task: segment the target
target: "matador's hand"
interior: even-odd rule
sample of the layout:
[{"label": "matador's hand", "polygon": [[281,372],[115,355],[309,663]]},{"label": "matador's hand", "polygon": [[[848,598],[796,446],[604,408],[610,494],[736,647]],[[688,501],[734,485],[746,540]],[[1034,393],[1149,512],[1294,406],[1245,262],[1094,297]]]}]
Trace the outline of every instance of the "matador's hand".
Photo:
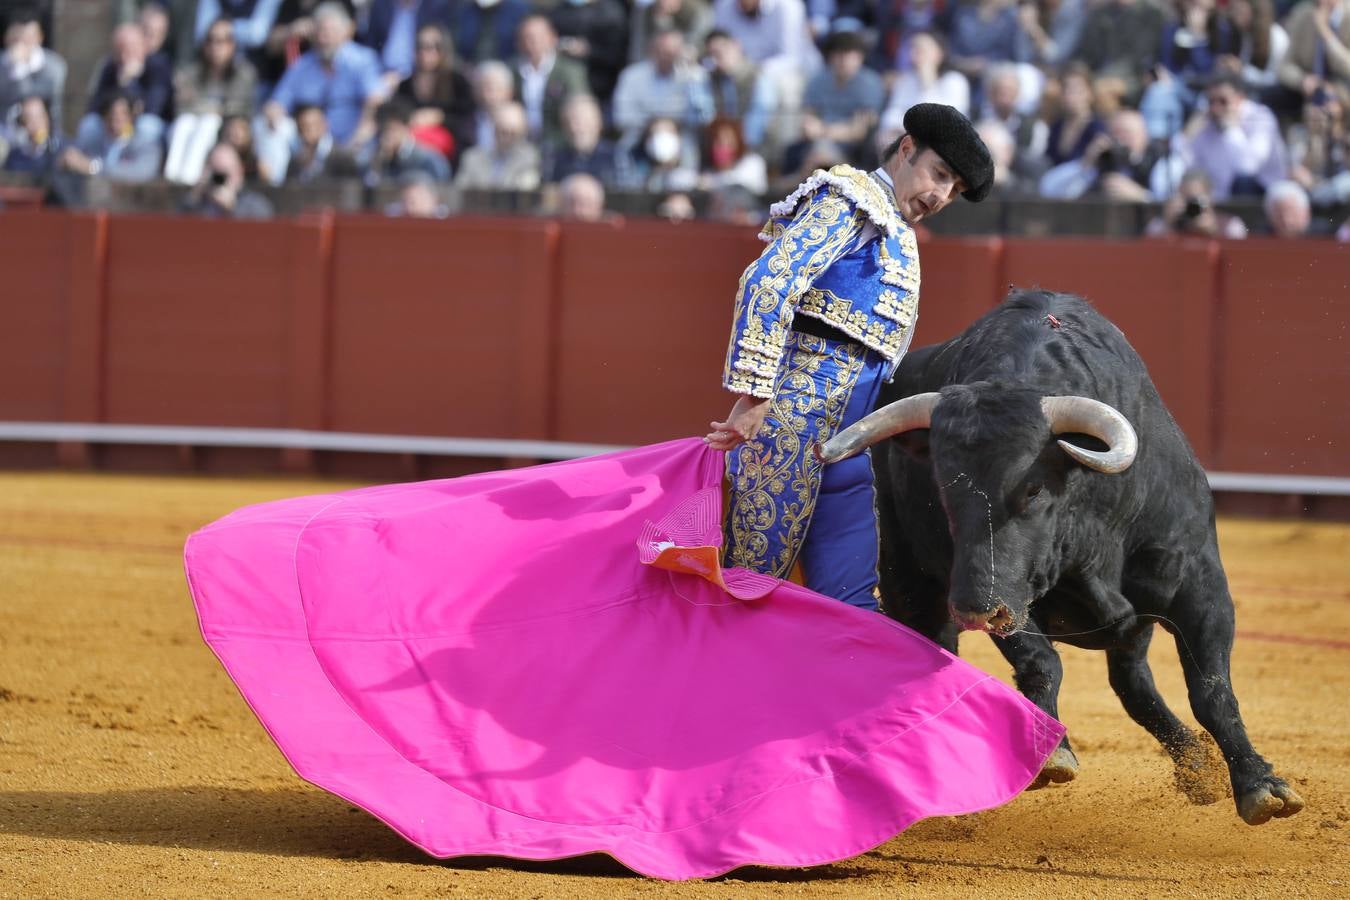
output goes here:
[{"label": "matador's hand", "polygon": [[756,437],[764,427],[764,420],[769,407],[769,400],[741,394],[724,422],[712,421],[711,426],[714,430],[703,439],[716,450],[728,451],[742,443]]}]

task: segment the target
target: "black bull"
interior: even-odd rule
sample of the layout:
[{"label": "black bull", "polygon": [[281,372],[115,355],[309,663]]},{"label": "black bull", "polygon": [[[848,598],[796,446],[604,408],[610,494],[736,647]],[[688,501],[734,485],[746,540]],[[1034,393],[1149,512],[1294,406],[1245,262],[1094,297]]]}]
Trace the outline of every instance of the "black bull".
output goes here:
[{"label": "black bull", "polygon": [[[1170,711],[1156,689],[1146,655],[1157,622],[1175,637],[1194,715],[1215,740],[1227,764],[1238,812],[1251,825],[1298,813],[1304,802],[1251,745],[1229,679],[1235,615],[1216,541],[1212,498],[1204,472],[1151,382],[1144,364],[1118,329],[1079,298],[1046,292],[1017,292],[958,337],[908,354],[874,414],[822,447],[824,459],[842,458],[873,442],[881,541],[880,587],[884,611],[955,652],[958,628],[987,630],[1011,665],[1020,691],[1054,716],[1063,668],[1052,641],[1106,651],[1110,684],[1130,716],[1160,742],[1175,763],[1178,787],[1196,804],[1219,799],[1206,774],[1210,759],[1205,743]],[[1037,786],[1073,778],[1078,763],[1067,738],[1045,767]],[[1095,409],[1106,403],[1102,429],[1082,417],[1052,415],[1055,402]]]}]

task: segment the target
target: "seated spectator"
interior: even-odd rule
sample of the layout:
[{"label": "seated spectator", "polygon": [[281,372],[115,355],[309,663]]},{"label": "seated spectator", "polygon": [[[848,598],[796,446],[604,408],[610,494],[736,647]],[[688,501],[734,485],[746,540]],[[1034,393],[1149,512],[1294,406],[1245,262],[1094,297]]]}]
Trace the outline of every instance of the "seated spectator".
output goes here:
[{"label": "seated spectator", "polygon": [[1277,85],[1279,68],[1288,49],[1289,39],[1287,32],[1275,19],[1273,0],[1229,0],[1219,21],[1219,35],[1214,45],[1217,53],[1219,70],[1240,75],[1250,88],[1268,89]]},{"label": "seated spectator", "polygon": [[13,126],[0,130],[0,140],[7,148],[3,163],[3,171],[30,176],[36,184],[47,184],[66,145],[63,139],[55,132],[46,101],[42,96],[33,95],[19,102]]},{"label": "seated spectator", "polygon": [[735,119],[720,117],[714,119],[706,128],[703,141],[701,173],[699,177],[700,190],[716,192],[739,189],[756,198],[763,196],[768,190],[767,167],[764,159],[747,147],[740,125]]},{"label": "seated spectator", "polygon": [[276,176],[286,170],[286,158],[296,130],[288,115],[302,105],[319,105],[324,109],[334,140],[342,145],[360,146],[368,140],[374,131],[373,112],[385,95],[379,62],[373,51],[352,41],[353,24],[340,3],[322,3],[315,10],[314,46],[288,69],[264,108],[264,122],[258,133],[259,154]]},{"label": "seated spectator", "polygon": [[613,116],[614,125],[622,132],[620,147],[630,150],[649,123],[656,118],[672,119],[686,134],[700,127],[711,118],[712,101],[708,91],[706,71],[687,60],[683,37],[678,31],[668,30],[656,34],[651,39],[647,59],[633,64],[624,69],[614,93]]},{"label": "seated spectator", "polygon": [[1237,195],[1260,196],[1269,184],[1286,177],[1288,169],[1286,148],[1274,115],[1270,109],[1246,97],[1244,84],[1236,76],[1226,75],[1215,79],[1206,90],[1207,112],[1195,116],[1177,142],[1177,152],[1188,167],[1199,167],[1207,173],[1214,188],[1214,196],[1221,200]]},{"label": "seated spectator", "polygon": [[1350,200],[1350,190],[1336,188],[1336,181],[1350,179],[1350,99],[1350,88],[1334,83],[1330,83],[1305,103],[1301,124],[1290,129],[1288,144],[1291,162],[1290,178],[1308,190],[1315,203],[1330,205]]},{"label": "seated spectator", "polygon": [[1105,131],[1105,127],[1095,113],[1091,74],[1083,65],[1072,65],[1060,78],[1058,113],[1049,124],[1045,157],[1052,167],[1081,157],[1093,140]]},{"label": "seated spectator", "polygon": [[879,4],[876,11],[877,42],[869,62],[870,67],[880,72],[903,71],[910,68],[908,35],[921,31],[936,32],[945,26],[944,0],[901,0],[901,2],[884,2]]},{"label": "seated spectator", "polygon": [[547,159],[544,172],[544,180],[549,183],[558,183],[572,174],[585,173],[605,184],[614,184],[617,177],[616,149],[613,143],[602,138],[603,123],[601,110],[596,100],[588,94],[578,94],[569,99],[562,109],[562,143],[546,147]]},{"label": "seated spectator", "polygon": [[541,176],[540,151],[528,141],[527,124],[524,109],[517,103],[511,102],[498,107],[493,111],[494,137],[492,147],[475,146],[463,153],[455,182],[456,188],[467,189],[513,191],[530,191],[539,187]]},{"label": "seated spectator", "polygon": [[1247,236],[1247,228],[1240,218],[1216,211],[1213,202],[1212,188],[1208,177],[1202,170],[1191,170],[1184,174],[1175,193],[1165,202],[1161,214],[1149,222],[1144,232],[1147,237],[1194,236],[1214,238],[1243,239]]},{"label": "seated spectator", "polygon": [[367,166],[366,181],[371,186],[388,181],[400,181],[414,173],[437,181],[449,180],[450,168],[443,155],[419,144],[413,139],[410,125],[412,107],[401,100],[392,100],[381,107],[377,113],[378,131],[373,154]]},{"label": "seated spectator", "polygon": [[698,180],[697,157],[683,137],[677,121],[660,116],[651,120],[644,131],[642,137],[628,153],[622,156],[625,167],[620,179],[628,189],[657,194],[694,190]]},{"label": "seated spectator", "polygon": [[1214,0],[1176,0],[1176,20],[1164,23],[1158,53],[1158,66],[1174,78],[1191,87],[1202,87],[1216,70],[1220,22],[1224,21],[1216,10]]},{"label": "seated spectator", "polygon": [[91,97],[90,111],[80,122],[77,142],[91,143],[97,140],[102,127],[98,110],[105,109],[111,97],[122,96],[132,102],[137,132],[158,140],[164,132],[167,117],[171,113],[173,100],[173,74],[167,59],[162,56],[149,56],[144,33],[138,24],[123,24],[114,29],[112,40],[112,54],[99,70]]},{"label": "seated spectator", "polygon": [[[840,147],[848,157],[871,156],[863,150],[869,146],[868,138],[875,128],[885,95],[883,82],[878,74],[864,66],[865,48],[860,37],[855,32],[837,32],[827,39],[824,49],[826,66],[808,82],[804,96],[801,124],[803,140],[787,149],[784,162],[785,168],[796,170],[814,142],[828,141]],[[863,166],[870,167],[869,160],[863,159]]]},{"label": "seated spectator", "polygon": [[1281,180],[1270,185],[1262,202],[1269,234],[1277,238],[1292,239],[1308,236],[1312,222],[1310,201],[1307,194],[1301,186],[1291,180]]},{"label": "seated spectator", "polygon": [[145,38],[148,57],[159,57],[173,69],[173,51],[167,45],[170,29],[170,15],[165,5],[157,0],[151,0],[142,4],[136,15],[136,23],[140,26]]},{"label": "seated spectator", "polygon": [[391,90],[412,74],[416,60],[417,33],[427,26],[448,26],[452,10],[451,0],[372,0],[365,18],[365,27],[361,36],[361,42],[375,51],[381,60],[383,70],[391,75],[390,84]]},{"label": "seated spectator", "polygon": [[712,10],[707,0],[652,0],[645,5],[636,4],[636,20],[629,47],[629,58],[635,61],[641,57],[651,38],[656,32],[673,29],[680,32],[686,45],[690,47],[702,46],[712,30]]},{"label": "seated spectator", "polygon": [[489,60],[479,64],[475,71],[473,81],[475,104],[475,115],[472,145],[491,149],[494,141],[494,117],[496,109],[513,102],[513,76],[509,67],[500,61]]},{"label": "seated spectator", "polygon": [[[312,49],[312,40],[315,29],[313,14],[320,4],[333,0],[283,0],[272,26],[264,43],[250,54],[258,71],[261,82],[266,85],[275,85],[290,65]],[[351,19],[356,20],[356,9],[353,0],[337,0]]]},{"label": "seated spectator", "polygon": [[530,4],[524,0],[461,0],[453,8],[450,30],[455,39],[457,56],[468,63],[475,65],[491,60],[510,59],[514,52],[518,24],[531,12]]},{"label": "seated spectator", "polygon": [[396,96],[412,104],[414,108],[411,124],[415,138],[423,144],[438,149],[453,161],[462,150],[473,144],[475,105],[470,79],[455,60],[453,43],[445,29],[436,25],[427,25],[417,32],[416,60],[412,74],[398,86]]},{"label": "seated spectator", "polygon": [[1000,123],[1014,140],[1014,155],[1011,165],[1013,174],[1024,179],[1037,180],[1049,165],[1045,157],[1049,130],[1047,124],[1032,113],[1036,105],[1023,100],[1024,84],[1017,66],[1005,64],[993,67],[987,74],[985,81],[985,100],[981,119]]},{"label": "seated spectator", "polygon": [[708,34],[705,45],[705,56],[704,65],[709,74],[709,87],[715,116],[744,119],[752,106],[757,74],[755,66],[746,58],[739,42],[725,31],[715,30]]},{"label": "seated spectator", "polygon": [[321,107],[310,105],[297,109],[294,116],[297,133],[296,141],[292,149],[285,178],[286,183],[304,183],[333,176],[333,170],[329,163],[334,153],[334,142],[328,129],[326,117]]},{"label": "seated spectator", "polygon": [[1111,76],[1123,80],[1132,95],[1142,86],[1145,76],[1151,73],[1156,63],[1164,21],[1162,10],[1147,0],[1105,0],[1089,12],[1079,43],[1070,58],[1083,63],[1097,76]]},{"label": "seated spectator", "polygon": [[238,54],[231,21],[222,17],[209,28],[196,60],[180,68],[175,77],[175,95],[178,114],[170,130],[169,151],[164,174],[167,179],[185,184],[194,184],[199,180],[203,163],[216,138],[224,115],[252,116],[257,87],[256,73],[251,64]]},{"label": "seated spectator", "polygon": [[1055,69],[1062,68],[1069,60],[1070,55],[1078,45],[1087,16],[1087,0],[1023,0],[1018,7],[1018,20],[1021,32],[1018,59]]},{"label": "seated spectator", "polygon": [[977,83],[990,65],[1006,62],[1021,61],[1019,51],[1026,52],[1023,48],[1021,30],[1016,5],[1006,0],[967,0],[956,5],[950,19],[948,48],[951,67]]},{"label": "seated spectator", "polygon": [[1004,125],[995,119],[984,119],[975,128],[988,149],[994,166],[993,196],[1004,198],[1035,193],[1035,182],[1019,175],[1013,168],[1016,151],[1015,140]]},{"label": "seated spectator", "polygon": [[1182,172],[1180,161],[1162,152],[1163,143],[1151,141],[1142,114],[1133,110],[1119,110],[1111,116],[1106,131],[1093,139],[1081,157],[1051,169],[1040,181],[1040,194],[1057,199],[1072,199],[1091,194],[1116,202],[1145,203],[1167,199]]},{"label": "seated spectator", "polygon": [[134,100],[131,95],[120,93],[104,93],[98,113],[98,128],[82,136],[74,146],[67,146],[58,158],[54,189],[64,205],[83,205],[86,177],[95,176],[117,182],[140,183],[151,181],[158,175],[163,160],[159,137],[138,130],[133,108]]},{"label": "seated spectator", "polygon": [[244,165],[237,152],[232,146],[222,143],[212,148],[208,154],[199,183],[185,199],[181,208],[182,212],[207,218],[244,219],[253,220],[270,219],[274,213],[271,202],[264,196],[248,188]]},{"label": "seated spectator", "polygon": [[588,174],[579,172],[568,176],[560,182],[558,215],[562,218],[593,222],[603,221],[606,217],[604,186],[599,180]]},{"label": "seated spectator", "polygon": [[714,0],[714,27],[728,33],[738,41],[747,57],[758,66],[772,65],[805,73],[815,68],[818,58],[807,27],[804,0]]},{"label": "seated spectator", "polygon": [[1292,98],[1286,102],[1294,115],[1304,99],[1309,98],[1329,81],[1350,81],[1350,0],[1309,0],[1293,8],[1285,22],[1290,46],[1278,69],[1278,80]]},{"label": "seated spectator", "polygon": [[53,121],[60,122],[67,67],[65,60],[52,50],[43,47],[43,33],[36,15],[31,12],[24,12],[12,18],[4,33],[4,51],[0,56],[0,123],[7,121],[21,101],[28,97],[36,96],[45,100]]},{"label": "seated spectator", "polygon": [[240,158],[245,170],[246,179],[251,183],[278,184],[284,173],[276,172],[269,168],[269,163],[259,157],[255,142],[251,117],[240,115],[227,115],[223,118],[217,142],[228,144],[235,149]]},{"label": "seated spectator", "polygon": [[613,96],[620,73],[628,61],[629,32],[627,7],[619,0],[569,0],[551,7],[549,16],[560,38],[559,49],[562,54],[579,62],[586,67],[591,92],[604,102]]},{"label": "seated spectator", "polygon": [[655,213],[658,217],[675,224],[692,220],[697,217],[697,212],[691,199],[687,193],[681,192],[673,192],[663,198],[657,206]]},{"label": "seated spectator", "polygon": [[398,201],[385,207],[385,215],[396,217],[439,219],[449,218],[449,209],[441,200],[438,185],[428,178],[415,176],[405,180],[400,189]]},{"label": "seated spectator", "polygon": [[573,95],[590,93],[586,70],[579,62],[558,54],[558,37],[547,17],[541,14],[532,14],[523,20],[518,31],[519,55],[515,64],[515,90],[526,111],[531,139],[542,145],[556,143],[561,137],[560,115],[563,104]]},{"label": "seated spectator", "polygon": [[261,47],[267,42],[274,23],[277,19],[282,0],[198,0],[194,31],[196,44],[200,45],[214,22],[221,18],[229,19],[233,23],[235,37],[240,47],[250,50]]},{"label": "seated spectator", "polygon": [[965,75],[953,70],[943,71],[945,52],[939,39],[933,33],[920,31],[910,35],[910,70],[899,73],[893,82],[889,100],[881,116],[880,128],[889,134],[898,135],[902,132],[904,115],[912,105],[924,102],[935,102],[953,106],[964,114],[970,115],[970,87]]}]

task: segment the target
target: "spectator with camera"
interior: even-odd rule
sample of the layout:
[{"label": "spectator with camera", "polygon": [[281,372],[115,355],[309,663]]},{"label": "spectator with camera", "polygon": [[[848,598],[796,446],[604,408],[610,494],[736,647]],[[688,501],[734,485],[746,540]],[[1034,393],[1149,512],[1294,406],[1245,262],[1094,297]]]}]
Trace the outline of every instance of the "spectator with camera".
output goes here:
[{"label": "spectator with camera", "polygon": [[273,215],[273,207],[266,197],[248,188],[244,164],[236,150],[228,144],[221,143],[213,147],[208,154],[200,181],[184,200],[181,211],[207,218],[248,219],[270,219]]},{"label": "spectator with camera", "polygon": [[1308,0],[1292,10],[1286,21],[1290,46],[1279,67],[1279,81],[1286,90],[1286,97],[1293,98],[1292,108],[1296,115],[1301,101],[1312,97],[1318,89],[1333,81],[1350,82],[1350,0]]},{"label": "spectator with camera", "polygon": [[23,99],[36,96],[43,99],[53,121],[60,122],[67,71],[66,61],[53,50],[43,47],[43,32],[37,16],[31,12],[21,12],[10,20],[4,31],[4,52],[0,54],[0,123],[6,122]]},{"label": "spectator with camera", "polygon": [[1181,162],[1163,152],[1164,144],[1150,140],[1143,116],[1138,111],[1123,109],[1111,115],[1105,131],[1094,138],[1079,159],[1069,161],[1047,172],[1040,181],[1040,194],[1049,198],[1072,199],[1093,194],[1115,202],[1145,203],[1168,198],[1181,172]]},{"label": "spectator with camera", "polygon": [[1231,196],[1261,196],[1269,184],[1286,176],[1288,167],[1286,147],[1275,117],[1269,108],[1246,97],[1246,87],[1238,76],[1224,74],[1212,79],[1205,92],[1207,111],[1196,115],[1176,143],[1177,152],[1187,166],[1203,168],[1210,178],[1217,199],[1225,200]]},{"label": "spectator with camera", "polygon": [[177,115],[170,129],[169,150],[164,173],[167,179],[186,184],[197,183],[206,156],[215,141],[224,115],[252,116],[257,86],[256,70],[237,51],[233,23],[222,17],[209,27],[196,59],[180,68],[175,77]]},{"label": "spectator with camera", "polygon": [[1247,236],[1248,230],[1240,218],[1215,210],[1212,188],[1209,177],[1203,170],[1195,169],[1184,173],[1175,193],[1164,203],[1161,214],[1149,222],[1144,233],[1149,237],[1188,236],[1211,238],[1241,239]]}]

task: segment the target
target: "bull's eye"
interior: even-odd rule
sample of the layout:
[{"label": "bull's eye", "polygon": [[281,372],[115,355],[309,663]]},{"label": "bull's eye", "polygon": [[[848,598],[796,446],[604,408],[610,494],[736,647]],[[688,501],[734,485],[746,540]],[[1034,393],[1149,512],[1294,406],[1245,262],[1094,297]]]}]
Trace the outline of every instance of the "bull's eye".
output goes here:
[{"label": "bull's eye", "polygon": [[1030,500],[1040,494],[1043,488],[1043,486],[1039,484],[1032,484],[1027,486],[1025,493],[1025,499]]},{"label": "bull's eye", "polygon": [[1033,499],[1041,493],[1043,486],[1039,484],[1028,484],[1025,488],[1018,504],[1018,513],[1025,512]]}]

